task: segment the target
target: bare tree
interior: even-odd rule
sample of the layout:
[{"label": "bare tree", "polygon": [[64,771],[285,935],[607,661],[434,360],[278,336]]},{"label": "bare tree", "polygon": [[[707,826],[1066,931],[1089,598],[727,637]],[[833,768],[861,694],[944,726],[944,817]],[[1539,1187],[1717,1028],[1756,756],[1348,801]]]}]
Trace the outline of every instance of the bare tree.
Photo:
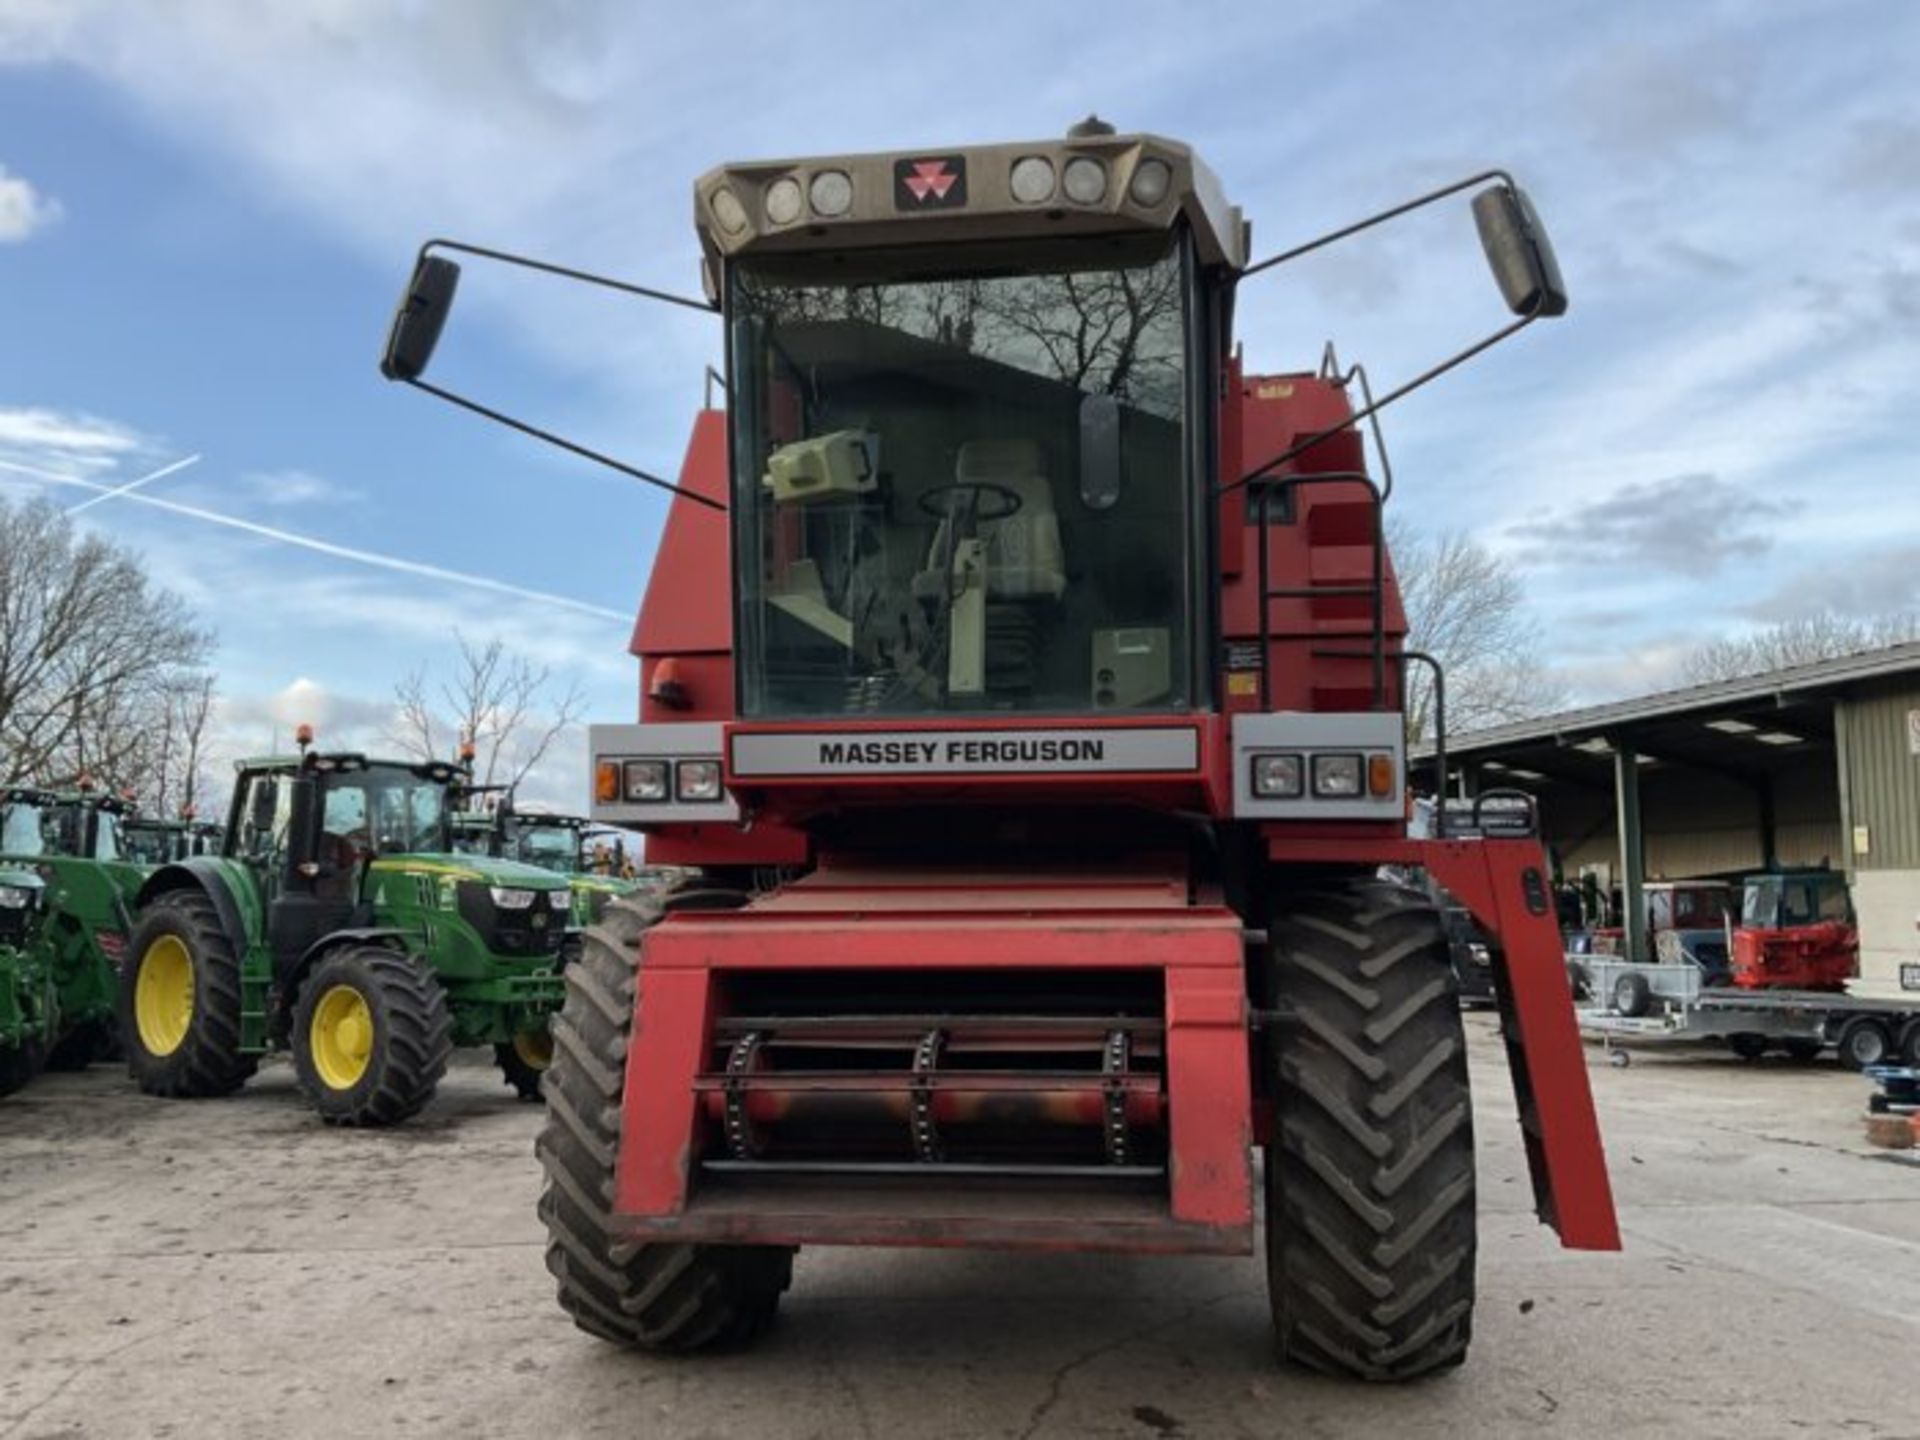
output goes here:
[{"label": "bare tree", "polygon": [[456,631],[458,657],[449,676],[437,681],[425,665],[412,671],[395,686],[398,715],[392,741],[420,759],[451,759],[464,738],[475,745],[476,778],[483,784],[517,784],[547,755],[560,735],[582,717],[585,697],[573,682],[550,703],[551,671],[509,651],[498,637],[478,646]]},{"label": "bare tree", "polygon": [[[1432,654],[1446,670],[1447,728],[1454,733],[1533,717],[1565,706],[1565,686],[1549,673],[1540,654],[1537,629],[1526,607],[1524,586],[1512,566],[1478,542],[1455,531],[1416,536],[1403,522],[1389,521],[1388,541],[1409,622],[1408,647]],[[1407,708],[1409,736],[1416,740],[1429,738],[1434,726],[1432,683],[1424,667],[1409,666]]]},{"label": "bare tree", "polygon": [[1680,665],[1686,683],[1697,684],[1758,674],[1920,639],[1920,612],[1895,612],[1871,617],[1845,617],[1827,613],[1818,613],[1781,622],[1749,635],[1708,641],[1690,651]]},{"label": "bare tree", "polygon": [[57,783],[85,773],[117,789],[135,782],[152,746],[154,717],[162,711],[169,684],[204,660],[211,646],[211,634],[195,624],[183,600],[152,580],[135,552],[94,535],[81,535],[57,508],[41,500],[16,506],[0,500],[0,779]]}]

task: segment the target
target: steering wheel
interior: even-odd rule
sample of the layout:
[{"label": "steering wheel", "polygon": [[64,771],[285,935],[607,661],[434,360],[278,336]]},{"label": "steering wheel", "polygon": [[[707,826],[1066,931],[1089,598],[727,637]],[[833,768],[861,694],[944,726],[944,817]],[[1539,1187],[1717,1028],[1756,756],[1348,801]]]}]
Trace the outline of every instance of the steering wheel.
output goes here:
[{"label": "steering wheel", "polygon": [[[963,493],[975,496],[975,507],[972,518],[976,523],[1001,520],[1011,517],[1024,507],[1022,497],[1012,489],[993,482],[957,482],[936,486],[923,492],[917,502],[924,513],[937,520],[949,519],[950,512],[947,506],[934,502]],[[982,508],[980,501],[989,498],[1000,503],[1001,508],[993,509]]]}]

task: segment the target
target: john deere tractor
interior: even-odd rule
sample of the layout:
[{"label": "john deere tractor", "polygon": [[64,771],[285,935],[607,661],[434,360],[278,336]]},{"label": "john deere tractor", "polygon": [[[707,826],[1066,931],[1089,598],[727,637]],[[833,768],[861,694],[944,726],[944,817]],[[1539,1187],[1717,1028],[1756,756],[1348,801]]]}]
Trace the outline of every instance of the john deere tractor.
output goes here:
[{"label": "john deere tractor", "polygon": [[58,1014],[47,952],[40,942],[43,917],[44,881],[31,870],[0,864],[0,1097],[23,1087],[37,1073],[51,1041]]},{"label": "john deere tractor", "polygon": [[562,878],[532,866],[452,852],[452,798],[466,778],[460,766],[310,751],[303,726],[301,755],[241,762],[221,854],[188,858],[155,871],[139,891],[139,913],[119,993],[121,1028],[132,1074],[147,1093],[180,1097],[215,1096],[238,1090],[269,1051],[289,1049],[302,1089],[325,1121],[348,1125],[387,1125],[415,1115],[431,1098],[454,1046],[494,1045],[508,1082],[523,1095],[535,1095],[550,1055],[546,1021],[560,1002],[571,893]]},{"label": "john deere tractor", "polygon": [[[586,861],[584,845],[591,822],[580,816],[518,810],[511,786],[470,786],[461,799],[466,808],[454,816],[454,844],[459,851],[519,861],[566,877],[572,892],[573,923],[577,932],[598,921],[610,900],[639,888],[639,881],[616,874],[596,874]],[[474,805],[492,795],[492,805]],[[571,939],[577,949],[578,934]]]},{"label": "john deere tractor", "polygon": [[51,988],[40,1013],[40,1052],[50,1069],[77,1069],[110,1056],[115,1046],[114,1001],[117,973],[132,925],[132,902],[146,871],[124,858],[120,829],[127,807],[115,798],[84,789],[60,793],[18,785],[0,790],[0,869],[30,871],[42,884],[35,968]]}]

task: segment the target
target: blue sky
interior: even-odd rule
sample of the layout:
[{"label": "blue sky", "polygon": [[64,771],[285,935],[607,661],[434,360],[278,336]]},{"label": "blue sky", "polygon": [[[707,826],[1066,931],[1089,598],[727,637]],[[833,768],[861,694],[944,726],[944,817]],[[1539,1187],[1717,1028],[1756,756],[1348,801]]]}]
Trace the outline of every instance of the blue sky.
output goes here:
[{"label": "blue sky", "polygon": [[[224,724],[242,749],[301,717],[363,742],[383,727],[395,678],[451,649],[453,628],[504,641],[583,685],[595,718],[629,717],[635,684],[624,644],[663,508],[651,491],[381,382],[373,366],[388,313],[418,241],[437,233],[529,251],[683,292],[698,290],[691,179],[720,160],[1048,136],[1087,111],[1195,143],[1251,218],[1261,253],[1493,163],[1528,183],[1556,238],[1575,306],[1390,413],[1399,505],[1416,525],[1464,528],[1517,559],[1555,663],[1582,699],[1659,685],[1692,643],[1813,608],[1882,611],[1920,603],[1920,505],[1912,501],[1912,419],[1920,409],[1920,7],[1879,4],[1462,4],[985,6],[965,29],[954,10],[871,3],[676,7],[479,0],[0,1],[0,462],[118,485],[188,454],[202,458],[144,493],[354,549],[490,579],[524,595],[325,554],[124,499],[81,518],[143,549],[219,630]],[[509,272],[472,270],[435,377],[657,470],[675,467],[719,335],[713,322]],[[1329,335],[1381,381],[1405,375],[1500,320],[1461,206],[1266,276],[1243,295],[1240,327],[1253,369],[1310,366]],[[548,797],[577,802],[582,782],[577,742],[538,777]],[[8,494],[49,487],[0,470]]]}]

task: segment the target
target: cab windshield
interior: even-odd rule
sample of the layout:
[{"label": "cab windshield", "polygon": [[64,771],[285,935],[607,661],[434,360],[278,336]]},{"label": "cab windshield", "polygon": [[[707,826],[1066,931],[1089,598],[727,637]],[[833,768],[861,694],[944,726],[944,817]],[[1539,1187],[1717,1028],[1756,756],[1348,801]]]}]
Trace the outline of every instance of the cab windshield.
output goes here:
[{"label": "cab windshield", "polygon": [[506,852],[508,858],[561,874],[573,874],[578,868],[579,837],[577,829],[573,826],[516,820],[509,824]]},{"label": "cab windshield", "polygon": [[44,813],[39,806],[28,801],[8,801],[0,811],[0,854],[20,856],[39,856],[46,853],[48,848],[44,832]]},{"label": "cab windshield", "polygon": [[907,271],[905,257],[864,258],[871,282],[826,284],[742,265],[732,271],[729,325],[738,546],[742,713],[749,716],[1177,710],[1189,705],[1189,516],[1183,476],[1187,381],[1185,239],[1177,235],[1082,268],[933,277]]},{"label": "cab windshield", "polygon": [[375,765],[362,770],[344,770],[327,776],[322,823],[324,835],[336,842],[346,841],[359,850],[378,854],[447,853],[450,847],[446,786],[400,767]]}]

